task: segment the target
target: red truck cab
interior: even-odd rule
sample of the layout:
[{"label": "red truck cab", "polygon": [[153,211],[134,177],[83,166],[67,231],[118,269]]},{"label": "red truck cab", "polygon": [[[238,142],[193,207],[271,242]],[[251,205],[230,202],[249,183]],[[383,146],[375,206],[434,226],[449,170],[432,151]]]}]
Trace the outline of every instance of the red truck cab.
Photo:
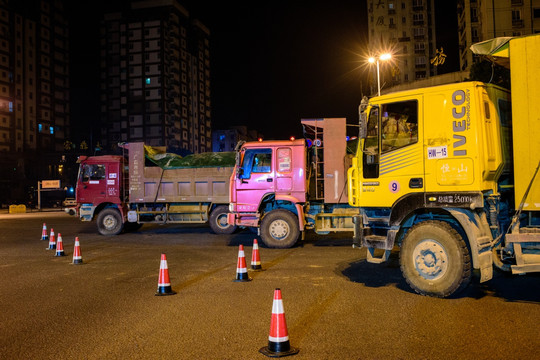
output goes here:
[{"label": "red truck cab", "polygon": [[116,204],[121,210],[122,198],[122,182],[124,178],[123,170],[124,158],[121,156],[112,155],[108,156],[90,157],[81,156],[78,161],[80,164],[76,190],[76,197],[79,208],[79,217],[84,221],[91,221],[96,208],[107,206],[107,204]]}]

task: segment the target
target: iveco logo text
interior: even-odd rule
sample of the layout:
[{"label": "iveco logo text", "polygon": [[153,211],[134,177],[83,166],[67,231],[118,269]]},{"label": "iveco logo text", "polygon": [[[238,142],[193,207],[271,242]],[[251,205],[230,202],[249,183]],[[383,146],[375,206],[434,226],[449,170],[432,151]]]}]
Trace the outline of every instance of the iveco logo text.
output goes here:
[{"label": "iveco logo text", "polygon": [[453,138],[456,140],[453,144],[453,156],[467,156],[467,150],[463,148],[467,142],[466,136],[463,132],[469,129],[470,125],[470,91],[456,90],[452,95],[452,102],[454,106],[452,109],[452,115],[455,120],[453,122]]}]

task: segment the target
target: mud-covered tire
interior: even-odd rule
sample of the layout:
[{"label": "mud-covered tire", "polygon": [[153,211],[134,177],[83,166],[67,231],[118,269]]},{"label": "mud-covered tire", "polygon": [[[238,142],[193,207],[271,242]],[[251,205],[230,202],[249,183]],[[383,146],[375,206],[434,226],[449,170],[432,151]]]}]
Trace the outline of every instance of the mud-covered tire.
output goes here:
[{"label": "mud-covered tire", "polygon": [[299,235],[299,228],[297,216],[291,212],[286,210],[273,210],[263,216],[261,223],[261,239],[267,247],[274,248],[290,248],[297,242]]},{"label": "mud-covered tire", "polygon": [[418,293],[424,295],[444,298],[462,290],[469,284],[471,277],[471,263],[469,250],[465,242],[455,229],[447,223],[440,221],[425,221],[417,224],[408,231],[401,247],[400,256],[400,265],[402,273],[408,284]]},{"label": "mud-covered tire", "polygon": [[231,234],[237,230],[237,226],[233,225],[229,225],[227,222],[227,214],[229,213],[228,206],[222,205],[216,207],[211,213],[209,219],[209,224],[213,232],[217,234]]},{"label": "mud-covered tire", "polygon": [[100,212],[97,218],[97,225],[99,233],[106,236],[114,235],[118,235],[122,231],[124,226],[121,214],[117,209],[111,208],[107,208]]}]

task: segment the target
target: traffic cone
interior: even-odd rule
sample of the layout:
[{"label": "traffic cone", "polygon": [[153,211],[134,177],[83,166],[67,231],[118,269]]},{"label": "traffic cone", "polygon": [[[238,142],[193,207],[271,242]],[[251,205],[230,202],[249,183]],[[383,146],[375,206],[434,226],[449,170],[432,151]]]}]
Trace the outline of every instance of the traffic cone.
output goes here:
[{"label": "traffic cone", "polygon": [[176,294],[171,287],[166,256],[163,252],[161,255],[160,271],[159,272],[158,287],[157,291],[155,295],[158,296],[168,295],[172,295]]},{"label": "traffic cone", "polygon": [[55,256],[65,256],[64,250],[63,247],[63,243],[62,238],[60,233],[59,232],[56,246],[56,252]]},{"label": "traffic cone", "polygon": [[42,234],[41,239],[42,241],[46,241],[49,240],[49,236],[47,234],[47,228],[46,223],[43,223]]},{"label": "traffic cone", "polygon": [[52,250],[56,249],[56,245],[54,229],[52,227],[51,229],[49,239],[49,248],[48,246],[47,250]]},{"label": "traffic cone", "polygon": [[254,270],[260,270],[262,269],[259,252],[258,244],[257,239],[253,239],[253,245],[251,263],[251,269]]},{"label": "traffic cone", "polygon": [[244,282],[251,281],[252,279],[248,277],[248,276],[245,257],[243,245],[239,245],[238,259],[237,264],[236,279],[233,281],[238,282]]},{"label": "traffic cone", "polygon": [[72,264],[83,264],[82,256],[81,255],[79,238],[77,237],[76,236],[75,241],[73,255]]},{"label": "traffic cone", "polygon": [[273,304],[268,346],[264,347],[259,350],[261,353],[269,357],[280,357],[297,354],[300,350],[290,346],[286,322],[280,288],[275,288]]}]

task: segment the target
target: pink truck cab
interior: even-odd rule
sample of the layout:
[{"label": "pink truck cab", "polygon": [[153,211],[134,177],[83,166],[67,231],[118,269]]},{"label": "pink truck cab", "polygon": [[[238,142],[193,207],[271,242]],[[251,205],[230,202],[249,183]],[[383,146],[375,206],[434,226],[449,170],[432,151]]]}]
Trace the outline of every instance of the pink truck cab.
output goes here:
[{"label": "pink truck cab", "polygon": [[257,227],[259,220],[259,206],[266,198],[271,197],[275,201],[287,201],[294,204],[306,202],[306,167],[305,140],[284,141],[249,142],[244,144],[239,152],[240,160],[240,165],[235,168],[232,175],[230,184],[232,192],[230,190],[232,209],[237,215],[236,220],[233,213],[231,218],[237,225],[249,227]]},{"label": "pink truck cab", "polygon": [[[230,200],[228,220],[229,225],[257,228],[263,242],[269,247],[282,248],[293,246],[305,229],[313,229],[318,233],[327,233],[331,231],[355,231],[350,216],[345,214],[350,208],[347,203],[347,193],[342,191],[345,187],[346,175],[346,124],[345,119],[328,119],[302,120],[303,126],[315,129],[311,137],[315,141],[308,144],[305,139],[287,141],[283,140],[275,141],[247,142],[241,145],[237,154],[237,163],[230,178]],[[327,147],[323,148],[323,140]]]}]

